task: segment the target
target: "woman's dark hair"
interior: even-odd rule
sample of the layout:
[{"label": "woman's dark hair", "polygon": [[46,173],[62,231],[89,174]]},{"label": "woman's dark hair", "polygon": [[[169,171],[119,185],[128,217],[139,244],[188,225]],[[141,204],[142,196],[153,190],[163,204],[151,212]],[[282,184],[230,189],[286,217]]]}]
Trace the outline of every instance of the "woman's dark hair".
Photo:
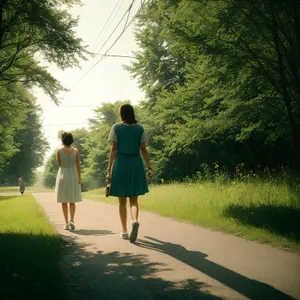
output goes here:
[{"label": "woman's dark hair", "polygon": [[71,132],[63,132],[62,135],[61,139],[63,144],[67,146],[70,146],[74,141],[73,136]]},{"label": "woman's dark hair", "polygon": [[120,114],[122,121],[123,121],[131,125],[132,124],[136,124],[137,122],[135,118],[134,110],[131,104],[125,104],[120,107]]}]

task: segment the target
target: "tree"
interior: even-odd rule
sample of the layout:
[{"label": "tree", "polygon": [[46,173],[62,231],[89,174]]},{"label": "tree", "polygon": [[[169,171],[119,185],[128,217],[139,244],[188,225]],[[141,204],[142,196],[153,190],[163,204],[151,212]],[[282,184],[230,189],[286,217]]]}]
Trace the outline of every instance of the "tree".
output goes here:
[{"label": "tree", "polygon": [[40,115],[41,111],[32,95],[23,91],[23,96],[27,96],[27,105],[25,111],[25,117],[20,124],[20,127],[13,133],[13,143],[17,148],[15,152],[9,160],[4,169],[4,173],[10,176],[13,180],[10,184],[16,184],[19,177],[22,176],[28,185],[34,184],[35,178],[34,171],[43,164],[45,154],[49,146],[47,140],[45,139],[40,120]]},{"label": "tree", "polygon": [[[72,18],[68,10],[73,5],[82,3],[78,0],[44,0],[40,1],[34,0],[30,1],[24,0],[0,0],[0,128],[0,172],[10,164],[11,170],[6,169],[7,172],[17,174],[12,162],[17,162],[24,153],[23,149],[18,149],[26,144],[26,140],[19,139],[30,126],[25,121],[26,116],[36,125],[37,131],[41,128],[36,124],[38,108],[33,106],[29,90],[34,86],[40,87],[58,104],[58,93],[66,89],[49,73],[46,67],[41,65],[36,57],[41,55],[44,61],[51,63],[55,63],[58,67],[63,69],[74,66],[78,66],[80,59],[84,59],[87,52],[83,46],[80,38],[76,37],[74,29],[77,24],[77,19]],[[26,170],[31,170],[32,166],[40,164],[41,154],[37,154],[35,162],[29,163]],[[40,139],[40,131],[38,131],[35,142],[36,144]]]},{"label": "tree", "polygon": [[86,160],[87,167],[83,170],[84,181],[86,181],[89,188],[94,187],[104,186],[105,180],[106,171],[108,164],[108,158],[111,145],[107,141],[108,136],[111,128],[113,124],[117,123],[118,117],[119,108],[124,102],[118,101],[112,104],[108,103],[101,104],[103,105],[95,109],[95,117],[89,120],[90,126],[90,133],[85,148],[88,153]]},{"label": "tree", "polygon": [[[0,126],[0,172],[3,170],[10,158],[18,152],[18,146],[15,142],[14,137],[18,129],[22,127],[22,123],[26,118],[26,105],[20,104],[22,101],[29,102],[30,100],[27,94],[24,93],[24,89],[17,85],[15,85],[13,89],[12,86],[4,87],[0,89],[0,98],[5,98],[10,104],[1,103]],[[13,108],[10,107],[13,106]]]},{"label": "tree", "polygon": [[44,173],[43,176],[44,180],[43,181],[43,185],[46,187],[52,188],[55,187],[56,178],[58,170],[58,165],[56,160],[56,156],[57,150],[55,150],[48,159],[45,165]]},{"label": "tree", "polygon": [[[155,97],[148,93],[147,105],[151,107],[151,114],[155,121],[153,140],[162,142],[154,146],[161,150],[167,165],[179,165],[187,159],[192,166],[185,172],[191,173],[199,167],[201,162],[221,161],[232,166],[238,162],[245,161],[252,167],[260,163],[268,163],[272,165],[292,159],[290,143],[294,141],[295,150],[300,139],[290,132],[296,132],[299,118],[298,100],[299,46],[297,31],[299,27],[299,1],[256,1],[254,5],[251,1],[222,0],[218,1],[148,1],[139,17],[139,32],[135,35],[142,49],[137,54],[137,61],[129,69],[140,81],[142,89],[148,91],[147,82],[158,87],[158,83],[165,82],[156,90]],[[175,67],[180,66],[175,73],[168,72],[169,78],[155,66],[164,65],[166,61],[172,61]],[[288,87],[289,99],[284,97],[286,87]],[[287,105],[290,100],[292,106],[291,114]],[[280,39],[280,48],[276,46],[276,39]],[[282,78],[282,67],[286,78]],[[154,63],[152,53],[156,54]],[[290,78],[289,84],[283,84]],[[281,65],[279,57],[283,60]]]},{"label": "tree", "polygon": [[83,54],[85,51],[81,40],[75,36],[74,28],[77,24],[77,20],[72,18],[67,9],[76,4],[80,4],[80,0],[72,0],[68,1],[64,0],[46,0],[40,1],[34,0],[30,1],[24,0],[0,0],[0,86],[5,86],[11,83],[19,82],[29,87],[35,85],[40,87],[58,104],[57,94],[64,89],[60,83],[48,72],[46,67],[42,67],[34,57],[35,54],[42,55],[43,59],[54,64],[63,69],[73,66],[77,66],[80,60],[85,58]]}]

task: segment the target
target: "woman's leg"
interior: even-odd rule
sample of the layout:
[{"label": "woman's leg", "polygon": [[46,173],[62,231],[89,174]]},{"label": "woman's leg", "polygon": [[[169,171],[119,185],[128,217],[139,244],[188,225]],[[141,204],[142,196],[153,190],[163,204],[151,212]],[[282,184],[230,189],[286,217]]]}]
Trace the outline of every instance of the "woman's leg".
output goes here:
[{"label": "woman's leg", "polygon": [[132,225],[132,230],[129,238],[131,243],[135,242],[138,236],[139,225],[138,218],[139,209],[138,202],[138,196],[135,196],[130,198],[130,209],[132,220],[133,220]]},{"label": "woman's leg", "polygon": [[67,203],[62,203],[62,208],[66,224],[68,224],[68,208]]},{"label": "woman's leg", "polygon": [[133,221],[137,221],[138,219],[139,209],[138,200],[138,196],[135,196],[130,198],[130,210],[131,216]]},{"label": "woman's leg", "polygon": [[127,232],[127,208],[126,206],[127,202],[127,198],[125,197],[119,197],[119,213],[122,226],[123,232]]},{"label": "woman's leg", "polygon": [[75,203],[70,203],[70,219],[71,217],[70,221],[74,222],[74,218],[76,209]]}]

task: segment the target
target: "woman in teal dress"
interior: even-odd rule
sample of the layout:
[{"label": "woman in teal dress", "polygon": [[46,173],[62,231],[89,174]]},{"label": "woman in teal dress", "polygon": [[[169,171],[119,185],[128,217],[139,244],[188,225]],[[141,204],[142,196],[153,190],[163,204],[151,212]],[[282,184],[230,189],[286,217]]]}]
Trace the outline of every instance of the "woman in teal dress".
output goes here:
[{"label": "woman in teal dress", "polygon": [[[139,226],[138,217],[139,210],[138,201],[138,196],[143,195],[149,191],[141,155],[141,153],[148,168],[148,176],[152,177],[152,171],[146,146],[146,137],[143,126],[136,121],[133,107],[129,104],[125,104],[120,107],[120,115],[122,122],[112,126],[108,141],[112,142],[112,146],[109,158],[109,165],[107,171],[107,180],[111,180],[110,196],[114,196],[119,198],[119,212],[122,225],[122,231],[120,236],[125,239],[129,238],[131,242],[135,242],[137,238]],[[127,198],[129,198],[130,204],[130,209],[132,220],[132,229],[129,237],[127,230]]]}]

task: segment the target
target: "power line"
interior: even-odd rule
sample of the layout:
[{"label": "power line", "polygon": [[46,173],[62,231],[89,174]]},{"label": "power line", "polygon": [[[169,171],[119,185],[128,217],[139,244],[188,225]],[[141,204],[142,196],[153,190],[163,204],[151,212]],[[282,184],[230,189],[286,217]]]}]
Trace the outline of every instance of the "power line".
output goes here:
[{"label": "power line", "polygon": [[[94,42],[92,46],[90,47],[90,51],[91,51],[93,47],[98,41],[98,39],[100,43],[101,39],[100,38],[106,27],[106,26],[110,20],[112,16],[115,11],[121,0],[118,0],[118,1],[114,7],[110,15],[101,30]],[[112,20],[114,20],[115,17],[121,6],[120,6],[113,18]],[[97,47],[98,46],[94,47],[97,48]]]},{"label": "power line", "polygon": [[125,12],[120,20],[116,26],[106,40],[100,49],[97,53],[100,53],[101,51],[110,39],[111,37],[115,32],[125,17],[127,13],[128,15],[129,11],[130,13],[131,7],[130,5],[129,7]]},{"label": "power line", "polygon": [[130,15],[131,10],[135,1],[136,0],[132,0],[131,4],[130,5],[128,14],[126,19],[125,24],[123,28],[123,30],[126,28]]},{"label": "power line", "polygon": [[[120,10],[124,1],[125,0],[123,0],[121,4],[113,17],[110,22],[103,34],[102,38],[99,40],[95,48],[95,51],[97,51],[96,48],[97,49],[99,47],[103,37],[104,37],[104,36],[106,32],[113,22],[115,18]],[[101,50],[98,51],[99,53]]]},{"label": "power line", "polygon": [[[123,15],[122,17],[109,36],[104,43],[100,49],[96,54],[99,54],[111,37],[117,29],[123,20],[125,18],[126,14],[130,12],[132,6],[130,5]],[[74,85],[71,89],[70,91],[74,89],[88,73],[93,69],[95,65],[91,66],[93,67],[89,67],[89,70],[85,73],[84,74]],[[104,59],[104,58],[108,51],[107,51],[101,56],[100,60]],[[121,33],[124,32],[124,29],[123,29]],[[97,64],[99,61],[96,63]]]},{"label": "power line", "polygon": [[[133,22],[135,18],[141,10],[144,2],[143,1],[138,11],[137,12],[127,25],[121,32],[114,42],[113,43],[106,51],[96,63],[87,71],[86,71],[83,75],[75,84],[71,89],[72,90],[76,87],[87,74],[99,63],[105,58],[107,54],[119,40],[121,37],[130,26]],[[122,16],[121,22],[124,17],[126,13]],[[129,9],[126,11],[129,12]],[[117,26],[118,26],[120,22],[119,22]],[[117,28],[116,26],[115,30]],[[112,35],[111,33],[110,37]],[[103,48],[102,46],[101,50]]]},{"label": "power line", "polygon": [[93,53],[91,54],[98,55],[108,57],[124,58],[130,58],[137,59],[137,57],[128,55],[111,54],[109,54],[111,55],[107,54]]}]

